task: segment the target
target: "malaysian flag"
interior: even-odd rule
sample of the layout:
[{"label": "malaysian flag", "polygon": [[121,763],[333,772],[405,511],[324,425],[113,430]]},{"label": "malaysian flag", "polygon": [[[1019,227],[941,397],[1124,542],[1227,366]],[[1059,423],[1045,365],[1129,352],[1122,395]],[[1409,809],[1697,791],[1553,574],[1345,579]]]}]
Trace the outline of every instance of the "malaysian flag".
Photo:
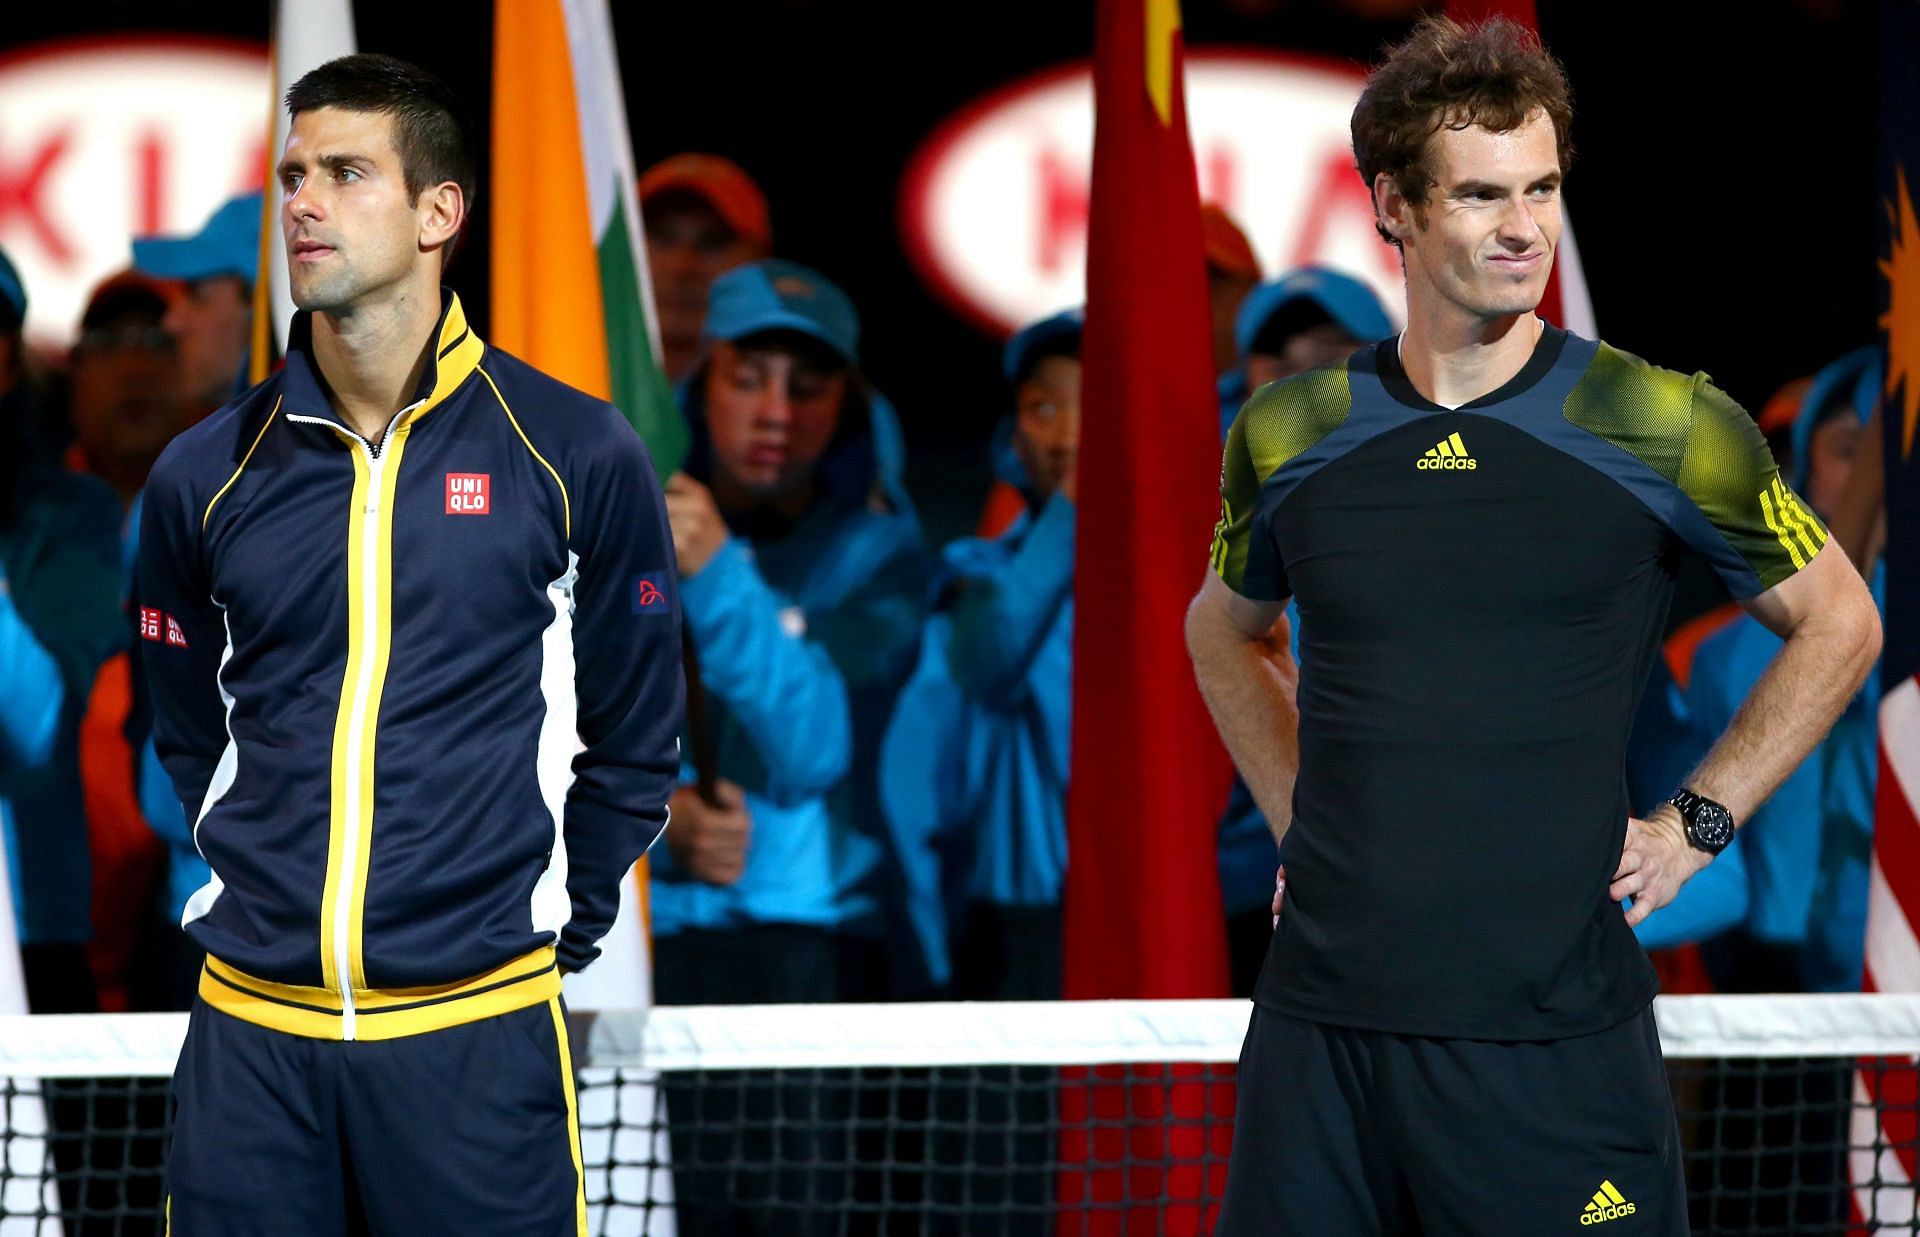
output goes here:
[{"label": "malaysian flag", "polygon": [[[1920,992],[1920,724],[1920,495],[1920,455],[1915,455],[1916,422],[1920,420],[1920,228],[1913,199],[1920,175],[1920,77],[1911,72],[1911,50],[1920,44],[1920,2],[1901,0],[1880,5],[1879,59],[1881,98],[1879,171],[1885,308],[1881,318],[1887,361],[1881,418],[1886,524],[1886,599],[1875,833],[1866,946],[1866,988],[1877,991]],[[1916,1116],[1916,1073],[1911,1060],[1864,1063],[1855,1080],[1850,1165],[1857,1219],[1909,1226],[1916,1216],[1916,1150],[1920,1145]]]}]

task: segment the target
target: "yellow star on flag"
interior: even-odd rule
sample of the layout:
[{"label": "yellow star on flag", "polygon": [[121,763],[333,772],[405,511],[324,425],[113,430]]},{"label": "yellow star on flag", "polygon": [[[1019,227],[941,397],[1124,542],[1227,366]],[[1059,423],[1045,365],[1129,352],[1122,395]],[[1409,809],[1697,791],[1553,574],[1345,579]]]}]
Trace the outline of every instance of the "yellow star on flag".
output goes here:
[{"label": "yellow star on flag", "polygon": [[1173,40],[1180,28],[1181,20],[1178,0],[1143,0],[1146,7],[1146,86],[1161,125],[1170,125],[1172,121]]}]

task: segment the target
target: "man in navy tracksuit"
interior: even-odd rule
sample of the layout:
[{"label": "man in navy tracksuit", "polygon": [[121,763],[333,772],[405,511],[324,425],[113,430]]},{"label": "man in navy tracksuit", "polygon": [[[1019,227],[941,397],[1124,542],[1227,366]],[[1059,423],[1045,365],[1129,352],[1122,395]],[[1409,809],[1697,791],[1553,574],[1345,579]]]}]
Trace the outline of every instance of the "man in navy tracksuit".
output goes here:
[{"label": "man in navy tracksuit", "polygon": [[471,197],[473,162],[449,91],[421,70],[387,57],[352,56],[314,70],[288,92],[292,129],[277,172],[297,317],[284,371],[175,440],[152,472],[141,542],[136,603],[155,708],[155,743],[214,875],[188,902],[183,923],[209,956],[178,1070],[168,1209],[175,1234],[584,1233],[587,1220],[560,974],[587,965],[615,914],[619,880],[660,831],[676,776],[682,707],[675,566],[659,488],[643,447],[617,411],[483,344],[439,278]]}]

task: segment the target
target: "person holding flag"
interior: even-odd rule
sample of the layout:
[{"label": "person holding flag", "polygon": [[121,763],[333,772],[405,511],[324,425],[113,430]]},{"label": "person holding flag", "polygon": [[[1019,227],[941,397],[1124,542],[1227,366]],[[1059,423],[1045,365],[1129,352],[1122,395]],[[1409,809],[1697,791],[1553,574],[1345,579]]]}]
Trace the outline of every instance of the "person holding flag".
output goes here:
[{"label": "person holding flag", "polygon": [[[859,321],[850,298],[822,275],[796,263],[770,259],[737,268],[714,281],[707,320],[710,352],[682,389],[694,447],[665,490],[689,635],[698,655],[700,700],[688,715],[706,723],[687,745],[688,765],[672,799],[673,826],[650,860],[656,997],[663,1005],[872,1001],[888,994],[886,857],[873,787],[881,734],[921,629],[928,572],[918,522],[891,504],[869,391],[858,369]],[[767,1123],[780,1101],[772,1088],[755,1084],[715,1087],[668,1079],[678,1230],[681,1234],[789,1233],[830,1222],[843,1197],[840,1177],[804,1166],[841,1162],[849,1135],[831,1101],[774,1132]],[[746,1197],[816,1199],[806,1220],[756,1218]],[[712,768],[697,767],[710,741]],[[775,1164],[784,1183],[766,1184]]]},{"label": "person holding flag", "polygon": [[[1631,1217],[1635,1232],[1687,1231],[1680,1142],[1652,1013],[1655,974],[1631,931],[1712,858],[1824,735],[1872,666],[1881,638],[1872,597],[1844,553],[1782,480],[1754,421],[1702,375],[1676,374],[1547,323],[1536,312],[1557,252],[1572,112],[1565,74],[1531,34],[1503,19],[1468,28],[1428,17],[1376,68],[1353,113],[1354,152],[1383,233],[1404,254],[1407,330],[1345,361],[1268,387],[1241,412],[1227,443],[1211,570],[1188,612],[1187,635],[1201,688],[1258,804],[1281,822],[1286,888],[1241,1061],[1235,1135],[1217,1234],[1551,1232]],[[1697,553],[1783,646],[1717,744],[1669,801],[1644,820],[1629,817],[1623,756],[1636,696],[1656,653],[1680,553]],[[1296,705],[1289,659],[1269,636],[1289,597],[1298,599],[1302,646]]]},{"label": "person holding flag", "polygon": [[435,77],[392,57],[356,54],[321,65],[288,91],[291,128],[275,174],[297,314],[283,370],[175,440],[151,477],[134,591],[160,755],[213,874],[185,907],[186,930],[208,953],[178,1070],[167,1206],[173,1231],[191,1234],[456,1230],[470,1234],[585,1233],[588,1219],[561,975],[589,965],[613,919],[623,876],[665,825],[683,709],[676,571],[662,497],[647,451],[620,412],[483,343],[440,276],[472,200],[475,162],[455,98]]}]

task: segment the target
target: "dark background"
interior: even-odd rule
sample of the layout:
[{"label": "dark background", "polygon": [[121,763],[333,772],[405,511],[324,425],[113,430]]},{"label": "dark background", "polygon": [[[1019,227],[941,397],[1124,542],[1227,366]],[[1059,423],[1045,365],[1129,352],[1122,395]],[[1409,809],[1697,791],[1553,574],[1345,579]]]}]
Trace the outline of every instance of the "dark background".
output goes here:
[{"label": "dark background", "polygon": [[[1875,79],[1870,5],[1823,0],[1745,0],[1737,6],[1673,0],[1664,3],[1539,0],[1544,38],[1566,65],[1575,88],[1577,159],[1566,191],[1601,328],[1610,342],[1673,369],[1701,369],[1754,409],[1783,382],[1875,337]],[[910,440],[910,481],[935,542],[965,531],[987,482],[986,435],[1010,401],[998,378],[998,345],[937,301],[908,266],[896,227],[898,189],[908,158],[939,121],[977,95],[1034,70],[1090,55],[1094,5],[1088,0],[973,0],[965,5],[814,0],[615,0],[614,18],[638,166],[679,150],[706,149],[733,157],[759,178],[771,200],[777,249],[842,281],[862,310],[868,372],[899,408]],[[1409,27],[1418,7],[1389,0],[1185,0],[1188,45],[1236,44],[1315,51],[1364,62]],[[488,227],[491,4],[358,1],[359,46],[400,56],[436,71],[473,107],[483,165],[476,233]],[[134,31],[199,32],[266,40],[268,0],[212,0],[163,6],[132,0],[93,0],[80,4],[9,4],[0,50],[48,39]],[[480,234],[464,245],[450,277],[485,333],[487,244]]]}]

